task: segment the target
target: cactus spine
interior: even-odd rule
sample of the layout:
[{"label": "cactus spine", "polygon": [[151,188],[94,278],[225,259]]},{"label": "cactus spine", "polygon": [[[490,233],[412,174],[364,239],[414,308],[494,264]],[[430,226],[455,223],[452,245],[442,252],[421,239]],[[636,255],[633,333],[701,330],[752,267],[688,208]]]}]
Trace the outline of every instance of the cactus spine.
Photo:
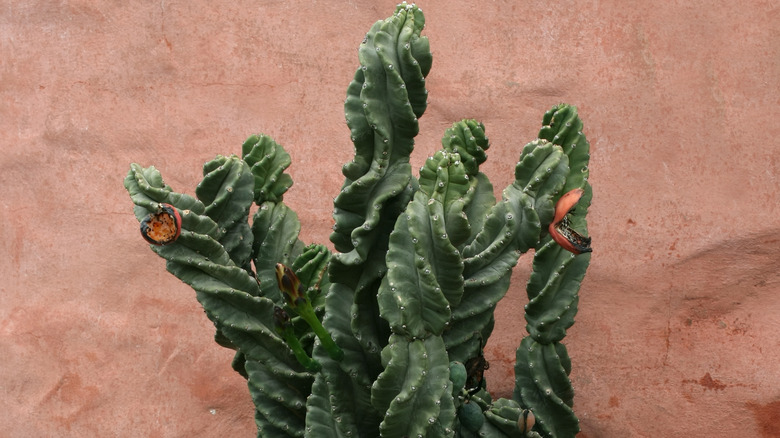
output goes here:
[{"label": "cactus spine", "polygon": [[[181,213],[181,231],[175,242],[151,248],[167,261],[167,270],[191,286],[216,328],[216,342],[236,351],[233,368],[246,378],[256,409],[258,436],[340,437],[344,436],[425,437],[517,436],[572,437],[580,429],[572,410],[571,363],[562,341],[576,314],[579,286],[589,262],[589,254],[574,255],[557,244],[547,230],[555,217],[588,244],[585,215],[593,193],[587,181],[589,149],[575,108],[561,103],[546,113],[537,139],[525,145],[515,170],[515,179],[496,201],[490,181],[480,170],[490,146],[483,125],[471,119],[458,122],[445,132],[441,149],[425,162],[417,178],[413,176],[409,159],[427,102],[425,82],[432,60],[427,38],[421,36],[425,18],[417,6],[401,4],[391,18],[375,23],[358,50],[360,65],[346,92],[345,115],[355,149],[354,159],[342,168],[346,180],[334,203],[333,255],[322,245],[306,245],[298,239],[300,227],[296,214],[282,202],[293,180],[284,172],[291,159],[269,136],[252,136],[243,144],[241,156],[218,157],[203,166],[204,178],[193,197],[172,191],[155,168],[132,165],[125,182],[139,221],[168,203]],[[526,315],[528,334],[517,350],[514,398],[493,400],[484,387],[483,372],[487,365],[481,351],[493,328],[495,306],[508,289],[512,269],[522,252],[535,248]],[[555,201],[568,191],[580,189],[583,196],[574,212],[556,216]],[[259,207],[249,221],[251,203]]]}]

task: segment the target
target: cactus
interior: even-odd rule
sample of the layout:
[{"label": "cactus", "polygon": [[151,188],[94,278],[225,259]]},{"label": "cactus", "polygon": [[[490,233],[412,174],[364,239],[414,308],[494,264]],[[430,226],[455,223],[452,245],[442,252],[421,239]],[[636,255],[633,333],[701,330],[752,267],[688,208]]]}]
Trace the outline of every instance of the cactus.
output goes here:
[{"label": "cactus", "polygon": [[[409,159],[427,101],[425,82],[432,60],[427,38],[421,36],[425,16],[415,5],[400,4],[390,18],[373,24],[359,48],[359,67],[347,90],[345,113],[355,151],[354,159],[343,167],[344,185],[334,201],[333,255],[325,246],[300,242],[298,217],[282,201],[293,180],[285,172],[291,157],[267,135],[253,135],[243,144],[241,156],[219,156],[203,166],[204,177],[193,197],[172,191],[155,168],[132,164],[125,181],[144,235],[153,250],[167,261],[167,270],[192,287],[216,330],[215,341],[236,351],[232,367],[246,379],[254,402],[258,436],[335,437],[349,436],[418,437],[573,437],[580,429],[572,408],[571,363],[562,340],[575,319],[580,284],[590,259],[585,216],[593,194],[588,181],[588,146],[575,107],[559,104],[545,114],[539,136],[524,147],[515,169],[515,178],[496,201],[490,181],[480,170],[490,146],[482,123],[462,119],[445,132],[440,150],[427,160],[414,178]],[[528,334],[518,346],[513,399],[493,399],[486,389],[484,372],[488,365],[482,350],[493,329],[495,306],[508,290],[512,270],[520,254],[535,249],[525,314]],[[250,221],[250,206],[259,206]]]}]

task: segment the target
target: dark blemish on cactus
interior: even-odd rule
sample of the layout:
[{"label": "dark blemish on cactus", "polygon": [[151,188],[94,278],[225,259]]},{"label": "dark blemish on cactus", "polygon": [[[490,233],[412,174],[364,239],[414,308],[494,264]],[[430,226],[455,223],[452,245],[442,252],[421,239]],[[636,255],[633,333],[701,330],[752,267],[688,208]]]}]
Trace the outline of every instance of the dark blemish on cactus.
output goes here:
[{"label": "dark blemish on cactus", "polygon": [[274,310],[273,314],[275,327],[279,330],[282,330],[290,325],[290,318],[288,314],[281,308],[277,306],[274,306]]},{"label": "dark blemish on cactus", "polygon": [[181,217],[176,208],[169,204],[163,204],[159,204],[156,212],[149,214],[143,218],[140,224],[140,230],[143,238],[151,244],[160,246],[169,244],[177,240],[181,233]]},{"label": "dark blemish on cactus", "polygon": [[466,386],[467,392],[471,395],[475,394],[485,387],[484,376],[484,371],[489,370],[489,363],[485,358],[483,349],[484,345],[481,339],[480,342],[480,348],[477,356],[469,359],[465,364],[467,375]]}]

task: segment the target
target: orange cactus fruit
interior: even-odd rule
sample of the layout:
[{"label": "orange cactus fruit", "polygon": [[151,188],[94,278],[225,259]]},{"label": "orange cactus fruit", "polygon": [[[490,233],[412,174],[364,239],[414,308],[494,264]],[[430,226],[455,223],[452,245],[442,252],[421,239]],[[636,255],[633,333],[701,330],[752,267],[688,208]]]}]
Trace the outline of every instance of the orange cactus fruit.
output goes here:
[{"label": "orange cactus fruit", "polygon": [[169,204],[159,204],[157,212],[151,213],[144,217],[140,223],[140,230],[143,238],[152,245],[167,245],[177,240],[181,233],[181,217],[176,208]]},{"label": "orange cactus fruit", "polygon": [[578,188],[570,191],[561,196],[556,204],[554,218],[550,224],[548,230],[553,240],[565,249],[575,254],[587,253],[592,251],[591,245],[591,238],[583,236],[570,228],[567,215],[579,201],[584,193],[583,188]]}]

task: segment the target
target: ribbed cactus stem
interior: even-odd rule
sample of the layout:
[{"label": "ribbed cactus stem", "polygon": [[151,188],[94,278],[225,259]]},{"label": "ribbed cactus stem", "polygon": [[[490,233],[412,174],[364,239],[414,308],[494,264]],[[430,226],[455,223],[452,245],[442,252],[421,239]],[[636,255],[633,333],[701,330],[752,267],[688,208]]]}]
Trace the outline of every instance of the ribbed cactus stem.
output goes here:
[{"label": "ribbed cactus stem", "polygon": [[[593,193],[588,180],[589,145],[582,131],[582,124],[574,107],[562,104],[554,107],[545,114],[538,141],[526,147],[522,153],[528,157],[528,163],[543,163],[547,161],[546,156],[558,155],[567,165],[561,168],[563,177],[552,191],[536,183],[532,173],[527,172],[534,166],[518,167],[518,174],[527,174],[528,190],[536,192],[537,208],[545,212],[543,216],[549,232],[537,245],[533,263],[533,270],[527,286],[529,301],[525,309],[526,328],[530,336],[523,339],[516,353],[514,398],[522,407],[533,410],[536,421],[534,430],[544,437],[574,437],[579,430],[579,421],[572,409],[574,392],[570,378],[571,364],[565,345],[561,342],[574,321],[578,306],[580,285],[590,261],[590,240],[587,236],[587,224],[585,217]],[[571,211],[576,203],[576,211]]]}]

